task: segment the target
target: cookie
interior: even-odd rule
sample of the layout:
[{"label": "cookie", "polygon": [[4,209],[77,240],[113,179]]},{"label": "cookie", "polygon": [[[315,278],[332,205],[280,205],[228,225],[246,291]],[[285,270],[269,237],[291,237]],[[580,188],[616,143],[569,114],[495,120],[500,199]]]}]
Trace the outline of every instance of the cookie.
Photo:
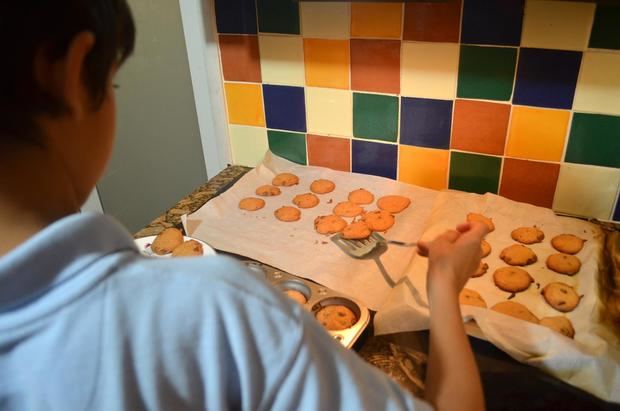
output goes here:
[{"label": "cookie", "polygon": [[304,194],[300,194],[295,196],[292,201],[295,205],[302,209],[306,208],[310,208],[314,207],[318,205],[320,201],[318,197],[314,194],[310,193],[306,193]]},{"label": "cookie", "polygon": [[310,188],[311,191],[318,194],[325,194],[331,192],[335,189],[335,183],[330,180],[324,179],[319,179],[312,182]]},{"label": "cookie", "polygon": [[356,204],[371,204],[374,200],[374,195],[368,191],[362,188],[349,192],[348,200]]},{"label": "cookie", "polygon": [[526,321],[536,324],[538,324],[539,320],[534,314],[529,311],[527,307],[519,303],[511,301],[503,301],[494,305],[491,310],[520,319]]},{"label": "cookie", "polygon": [[276,196],[281,194],[281,190],[277,187],[272,185],[262,185],[256,189],[255,194],[261,196]]},{"label": "cookie", "polygon": [[342,232],[342,237],[346,239],[364,239],[370,236],[372,232],[368,226],[365,221],[358,221],[350,224],[345,227]]},{"label": "cookie", "polygon": [[251,197],[250,197],[242,199],[239,203],[239,208],[248,211],[255,211],[261,209],[265,206],[265,202],[263,199]]},{"label": "cookie", "polygon": [[476,278],[481,276],[485,274],[487,271],[489,267],[488,264],[481,261],[477,269],[470,277],[472,278]]},{"label": "cookie", "polygon": [[552,282],[545,286],[541,293],[548,304],[555,309],[562,312],[569,312],[575,309],[578,305],[581,299],[575,289],[569,285],[561,282]]},{"label": "cookie", "polygon": [[299,177],[291,173],[280,173],[273,178],[272,183],[275,186],[286,186],[286,187],[295,185],[299,183]]},{"label": "cookie", "polygon": [[528,272],[518,267],[503,267],[496,270],[493,275],[493,280],[496,286],[501,289],[508,292],[515,293],[526,290],[534,281]]},{"label": "cookie", "polygon": [[284,290],[284,294],[286,295],[293,300],[302,305],[306,303],[307,299],[305,295],[299,291],[295,290],[287,289],[289,290]]},{"label": "cookie", "polygon": [[521,227],[516,229],[511,232],[511,238],[516,241],[523,244],[531,244],[538,243],[542,242],[545,236],[543,232],[539,229],[535,227]]},{"label": "cookie", "polygon": [[328,330],[337,331],[346,329],[352,327],[357,321],[356,316],[351,309],[343,305],[330,305],[324,307],[317,311],[315,315],[318,321]]},{"label": "cookie", "polygon": [[572,276],[579,272],[581,266],[581,262],[576,256],[562,253],[557,253],[549,256],[546,261],[546,264],[548,268],[558,273]]},{"label": "cookie", "polygon": [[470,289],[464,288],[459,295],[459,303],[462,305],[469,305],[487,308],[487,304],[486,303],[479,293],[475,291]]},{"label": "cookie", "polygon": [[523,266],[535,263],[537,261],[537,257],[535,253],[529,248],[521,244],[514,244],[502,250],[500,254],[500,258],[505,262],[510,265],[517,266]]},{"label": "cookie", "polygon": [[324,216],[318,216],[314,221],[315,230],[321,234],[334,234],[340,232],[347,226],[347,222],[339,216],[331,215],[326,215]]},{"label": "cookie", "polygon": [[355,203],[348,201],[344,201],[346,202],[341,202],[336,205],[333,210],[333,213],[338,216],[345,217],[355,217],[363,213],[363,208]]},{"label": "cookie", "polygon": [[575,331],[570,320],[563,316],[555,316],[553,317],[546,317],[541,319],[539,323],[541,325],[551,329],[569,338],[574,338]]},{"label": "cookie", "polygon": [[195,240],[188,240],[175,248],[172,252],[172,256],[175,257],[201,256],[203,255],[203,248],[202,244]]},{"label": "cookie", "polygon": [[179,229],[175,228],[167,228],[158,235],[157,236],[151,245],[151,249],[155,254],[159,255],[163,255],[171,253],[174,249],[183,243],[184,237],[182,233]]},{"label": "cookie", "polygon": [[284,206],[274,211],[275,217],[279,220],[285,222],[293,222],[299,220],[301,216],[301,211],[294,207],[288,206]]},{"label": "cookie", "polygon": [[375,231],[385,231],[392,227],[395,221],[394,216],[388,212],[384,210],[380,210],[378,211],[368,212],[363,215],[362,220],[366,223],[370,230]]},{"label": "cookie", "polygon": [[487,257],[491,252],[491,247],[489,243],[485,240],[482,240],[481,243],[481,248],[482,256],[481,258]]},{"label": "cookie", "polygon": [[492,219],[485,216],[481,214],[475,213],[468,213],[466,218],[468,222],[479,222],[483,223],[488,226],[489,232],[490,232],[494,231],[495,227],[493,222]]},{"label": "cookie", "polygon": [[403,196],[395,195],[390,195],[381,197],[377,201],[377,205],[379,209],[384,210],[390,213],[395,214],[399,213],[405,209],[409,206],[411,202],[409,198]]},{"label": "cookie", "polygon": [[584,244],[586,240],[580,238],[571,234],[562,234],[554,237],[551,241],[552,246],[557,250],[563,253],[568,254],[576,254],[582,249]]}]

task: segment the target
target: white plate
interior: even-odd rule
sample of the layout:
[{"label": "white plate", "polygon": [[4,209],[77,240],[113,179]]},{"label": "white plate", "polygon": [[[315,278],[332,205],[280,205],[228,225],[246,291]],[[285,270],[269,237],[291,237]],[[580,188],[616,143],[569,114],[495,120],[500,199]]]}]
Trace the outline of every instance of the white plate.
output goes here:
[{"label": "white plate", "polygon": [[[150,257],[165,258],[169,258],[173,255],[170,254],[164,255],[158,255],[154,253],[151,249],[151,245],[157,236],[147,236],[134,240],[139,249],[142,254]],[[198,239],[190,237],[184,236],[184,241],[194,240],[202,244],[203,248],[203,256],[207,256],[216,255],[215,250],[206,243]]]}]

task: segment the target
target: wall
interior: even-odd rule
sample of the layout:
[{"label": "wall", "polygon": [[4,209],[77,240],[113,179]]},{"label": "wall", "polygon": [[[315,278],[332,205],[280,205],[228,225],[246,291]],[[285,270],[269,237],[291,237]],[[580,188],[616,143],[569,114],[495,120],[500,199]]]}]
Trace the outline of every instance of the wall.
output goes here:
[{"label": "wall", "polygon": [[500,2],[471,0],[436,3],[334,3],[275,0],[215,0],[216,16],[231,143],[235,163],[257,165],[267,148],[296,162],[382,176],[435,189],[450,188],[481,193],[488,192],[570,213],[620,221],[618,195],[620,181],[620,7],[573,2],[504,0]]}]

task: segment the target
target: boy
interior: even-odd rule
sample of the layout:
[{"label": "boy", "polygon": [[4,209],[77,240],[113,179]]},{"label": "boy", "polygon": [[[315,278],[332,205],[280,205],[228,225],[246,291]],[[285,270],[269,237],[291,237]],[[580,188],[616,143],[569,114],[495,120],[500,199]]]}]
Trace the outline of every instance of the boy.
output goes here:
[{"label": "boy", "polygon": [[[429,409],[428,403],[415,399],[384,375],[332,340],[309,314],[232,260],[222,257],[158,260],[141,258],[130,235],[110,217],[76,213],[103,172],[111,152],[116,118],[112,80],[118,67],[133,52],[134,25],[126,0],[24,0],[0,4],[0,41],[6,57],[0,69],[0,228],[0,408],[13,410],[72,409],[105,410],[140,409],[293,409],[340,410]],[[426,399],[437,408],[480,409],[484,407],[479,377],[463,327],[457,300],[459,291],[480,260],[480,240],[486,233],[484,226],[465,224],[420,247],[420,253],[429,256],[429,296],[431,307],[431,341]]]}]

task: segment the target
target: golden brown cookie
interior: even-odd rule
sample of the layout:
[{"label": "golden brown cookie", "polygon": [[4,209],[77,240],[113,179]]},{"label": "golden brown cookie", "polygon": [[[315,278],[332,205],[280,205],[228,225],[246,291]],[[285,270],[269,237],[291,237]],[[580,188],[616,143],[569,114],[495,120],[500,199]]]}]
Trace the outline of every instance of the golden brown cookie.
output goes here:
[{"label": "golden brown cookie", "polygon": [[310,188],[311,191],[318,194],[325,194],[331,192],[335,189],[335,184],[333,181],[325,179],[319,179],[312,182]]},{"label": "golden brown cookie", "polygon": [[517,267],[503,267],[496,270],[493,275],[493,280],[496,286],[501,289],[508,292],[515,293],[526,290],[534,280],[527,271]]},{"label": "golden brown cookie", "polygon": [[239,203],[239,208],[248,211],[255,211],[261,209],[265,206],[265,202],[263,199],[251,197],[250,197],[242,199]]},{"label": "golden brown cookie", "polygon": [[318,205],[320,201],[318,197],[314,194],[310,193],[300,194],[295,196],[292,201],[298,207],[303,209],[308,208],[312,208]]},{"label": "golden brown cookie", "polygon": [[307,301],[307,299],[305,295],[299,291],[290,289],[286,289],[288,290],[284,290],[284,294],[286,295],[293,300],[302,305],[304,305]]},{"label": "golden brown cookie", "polygon": [[488,256],[491,252],[491,246],[486,240],[482,240],[481,243],[482,258],[484,258]]},{"label": "golden brown cookie", "polygon": [[532,264],[537,261],[537,257],[535,253],[529,248],[521,244],[514,244],[502,250],[500,254],[500,258],[508,264],[516,266],[523,266]]},{"label": "golden brown cookie", "polygon": [[301,211],[295,207],[287,206],[283,206],[276,210],[275,210],[274,214],[277,219],[284,222],[293,222],[299,220],[301,217]]},{"label": "golden brown cookie", "polygon": [[511,301],[503,301],[494,305],[491,310],[520,319],[526,321],[536,324],[538,324],[539,320],[534,314],[529,311],[527,307],[519,303]]},{"label": "golden brown cookie", "polygon": [[468,213],[467,216],[467,221],[470,222],[479,222],[483,223],[488,226],[489,232],[490,232],[494,231],[495,227],[491,217],[489,218],[481,214],[475,213]]},{"label": "golden brown cookie", "polygon": [[377,205],[379,209],[384,210],[390,213],[395,214],[399,213],[405,209],[409,206],[411,202],[409,198],[403,196],[395,195],[390,195],[381,197],[377,201]]},{"label": "golden brown cookie", "polygon": [[368,191],[362,188],[349,192],[348,200],[356,204],[371,204],[374,200],[374,195]]},{"label": "golden brown cookie", "polygon": [[350,224],[345,227],[342,232],[342,237],[346,239],[364,239],[370,236],[372,232],[368,226],[365,221],[358,221]]},{"label": "golden brown cookie", "polygon": [[202,244],[197,241],[193,240],[188,240],[175,248],[172,252],[172,256],[175,257],[201,256],[203,255],[203,248]]},{"label": "golden brown cookie", "polygon": [[476,278],[481,276],[485,274],[487,271],[489,267],[488,264],[481,261],[480,261],[479,265],[477,269],[470,277],[472,278]]},{"label": "golden brown cookie", "polygon": [[363,208],[355,203],[348,201],[344,201],[346,202],[341,202],[336,205],[333,210],[333,213],[338,216],[345,217],[355,217],[363,213]]},{"label": "golden brown cookie", "polygon": [[574,235],[570,234],[562,234],[554,237],[551,241],[552,246],[557,250],[563,253],[568,254],[576,254],[582,249],[584,244],[586,240],[580,238]]},{"label": "golden brown cookie", "polygon": [[255,194],[261,196],[276,196],[281,194],[281,190],[277,187],[272,185],[262,185],[256,189]]},{"label": "golden brown cookie", "polygon": [[543,232],[539,229],[535,227],[521,227],[516,229],[511,232],[511,238],[523,244],[528,244],[541,243],[545,236]]},{"label": "golden brown cookie", "polygon": [[462,305],[469,305],[481,307],[486,308],[487,304],[486,303],[479,293],[475,291],[470,289],[464,288],[459,295],[459,303]]},{"label": "golden brown cookie", "polygon": [[275,186],[286,186],[286,187],[295,185],[299,183],[299,177],[291,173],[280,173],[273,178],[272,183]]},{"label": "golden brown cookie", "polygon": [[175,228],[167,228],[158,235],[157,236],[151,245],[151,248],[154,253],[158,255],[163,255],[171,253],[174,249],[183,243],[184,237],[181,231]]},{"label": "golden brown cookie", "polygon": [[334,234],[340,232],[347,226],[347,222],[339,216],[331,215],[326,215],[324,216],[318,216],[314,221],[315,230],[321,234]]},{"label": "golden brown cookie", "polygon": [[579,272],[581,266],[581,262],[576,256],[562,253],[557,253],[549,256],[546,261],[546,264],[548,268],[558,273],[572,276]]},{"label": "golden brown cookie", "polygon": [[552,317],[545,317],[540,320],[539,324],[546,327],[551,329],[569,338],[574,338],[575,331],[570,320],[563,316],[554,316]]},{"label": "golden brown cookie", "polygon": [[328,305],[317,311],[315,315],[318,321],[328,330],[336,331],[339,330],[343,330],[352,327],[357,321],[356,315],[347,307],[343,305]]},{"label": "golden brown cookie", "polygon": [[385,231],[392,227],[395,221],[394,216],[388,212],[384,210],[377,211],[369,212],[363,215],[362,219],[368,226],[372,231]]},{"label": "golden brown cookie", "polygon": [[567,284],[560,282],[552,282],[545,286],[541,293],[548,304],[555,309],[562,312],[569,312],[575,309],[578,305],[581,299],[581,298],[574,288]]}]

